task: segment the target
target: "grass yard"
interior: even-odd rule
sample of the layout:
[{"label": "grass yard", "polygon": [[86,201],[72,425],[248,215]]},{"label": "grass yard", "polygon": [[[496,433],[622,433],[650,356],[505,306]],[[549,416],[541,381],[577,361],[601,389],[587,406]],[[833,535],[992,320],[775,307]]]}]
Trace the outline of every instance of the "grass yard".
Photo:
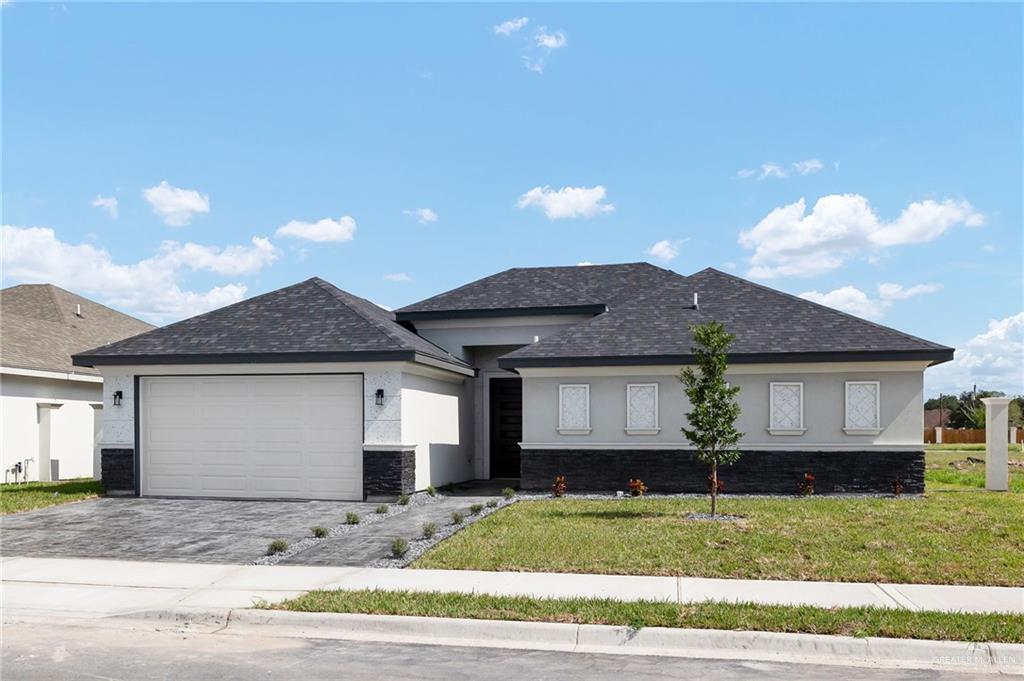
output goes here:
[{"label": "grass yard", "polygon": [[745,603],[702,603],[682,605],[654,601],[624,602],[601,599],[538,599],[520,596],[498,596],[449,593],[419,593],[403,591],[314,591],[275,606],[275,609],[308,612],[332,612],[502,620],[621,625],[634,627],[661,627],[780,632],[986,642],[1024,643],[1024,615],[921,612],[864,607],[830,609],[806,606],[770,606]]},{"label": "grass yard", "polygon": [[[929,490],[950,490],[968,488],[983,489],[985,485],[985,466],[984,462],[986,454],[984,445],[929,445],[926,452],[926,469],[925,478]],[[1024,458],[1019,449],[1010,449],[1009,458],[1011,463],[1009,484],[1011,492],[1024,493]],[[974,449],[964,449],[970,446]],[[981,459],[981,463],[974,462]]]},{"label": "grass yard", "polygon": [[707,512],[708,501],[700,498],[645,498],[613,500],[556,499],[518,502],[464,529],[415,561],[415,568],[544,571],[571,573],[637,574],[730,578],[1024,586],[1024,495],[991,493],[959,487],[954,491],[930,491],[926,496],[897,498],[785,497],[772,498],[722,497],[720,511],[745,517],[741,522],[713,522],[685,519],[685,512]]},{"label": "grass yard", "polygon": [[0,484],[0,514],[9,514],[42,508],[97,497],[103,494],[102,482],[88,478],[83,478],[58,482],[31,482],[23,484]]}]

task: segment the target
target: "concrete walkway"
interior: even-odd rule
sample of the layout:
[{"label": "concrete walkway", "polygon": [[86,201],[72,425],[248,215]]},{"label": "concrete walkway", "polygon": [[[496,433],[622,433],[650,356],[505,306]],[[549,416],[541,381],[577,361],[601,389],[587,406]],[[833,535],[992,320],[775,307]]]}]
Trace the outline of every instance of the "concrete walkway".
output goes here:
[{"label": "concrete walkway", "polygon": [[188,610],[220,610],[251,607],[257,601],[277,602],[313,589],[392,589],[557,597],[594,597],[624,600],[653,600],[686,603],[705,601],[753,601],[768,604],[831,606],[871,606],[920,610],[1024,613],[1024,588],[853,583],[734,580],[639,576],[619,576],[471,571],[378,569],[354,567],[264,566],[15,557],[0,558],[3,617],[59,615],[71,617],[94,618],[151,611]]}]

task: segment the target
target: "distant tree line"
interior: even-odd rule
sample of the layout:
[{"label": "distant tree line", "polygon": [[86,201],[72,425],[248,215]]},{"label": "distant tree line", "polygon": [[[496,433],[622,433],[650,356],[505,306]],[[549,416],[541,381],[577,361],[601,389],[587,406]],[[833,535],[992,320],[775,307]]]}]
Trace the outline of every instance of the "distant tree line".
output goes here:
[{"label": "distant tree line", "polygon": [[[953,395],[945,395],[927,400],[924,405],[925,410],[942,409],[948,414],[947,427],[954,428],[960,428],[981,429],[985,428],[985,406],[981,399],[988,397],[1004,397],[1005,393],[998,391],[976,390],[978,391],[963,391],[959,396]],[[1010,426],[1024,427],[1024,396],[1018,396],[1013,398],[1008,407],[1008,420]]]}]

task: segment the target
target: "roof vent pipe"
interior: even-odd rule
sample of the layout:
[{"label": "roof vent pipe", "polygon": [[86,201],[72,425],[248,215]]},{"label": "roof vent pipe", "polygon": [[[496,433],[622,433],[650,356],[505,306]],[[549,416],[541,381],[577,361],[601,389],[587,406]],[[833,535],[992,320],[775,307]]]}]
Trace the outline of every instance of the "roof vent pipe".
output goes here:
[{"label": "roof vent pipe", "polygon": [[539,336],[534,334],[533,341],[535,343],[539,342]]},{"label": "roof vent pipe", "polygon": [[81,309],[81,304],[77,302],[76,306],[76,310],[75,314],[80,317],[82,316]]},{"label": "roof vent pipe", "polygon": [[699,310],[698,293],[694,291],[693,298],[693,309],[698,310]]}]

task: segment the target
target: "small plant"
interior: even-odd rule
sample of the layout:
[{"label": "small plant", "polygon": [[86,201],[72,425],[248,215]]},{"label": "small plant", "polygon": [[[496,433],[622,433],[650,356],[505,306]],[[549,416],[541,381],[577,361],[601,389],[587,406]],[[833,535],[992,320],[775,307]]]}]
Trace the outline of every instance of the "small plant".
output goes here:
[{"label": "small plant", "polygon": [[266,553],[269,556],[285,552],[288,548],[288,545],[286,541],[282,539],[274,539],[268,546]]},{"label": "small plant", "polygon": [[452,524],[456,525],[461,524],[464,520],[464,513],[457,511],[453,511],[451,514]]},{"label": "small plant", "polygon": [[552,486],[552,495],[555,497],[561,497],[565,494],[567,486],[565,475],[560,475],[556,477]]},{"label": "small plant", "polygon": [[422,525],[422,535],[424,539],[429,539],[433,537],[436,533],[438,529],[436,523],[429,522]]},{"label": "small plant", "polygon": [[388,507],[385,503],[376,507],[375,512],[378,514],[386,514],[388,511]]},{"label": "small plant", "polygon": [[502,489],[501,493],[503,497],[507,500],[511,500],[516,494],[515,490],[511,487],[507,487]]},{"label": "small plant", "polygon": [[904,481],[900,478],[896,478],[892,480],[891,485],[892,493],[896,496],[901,496],[904,490]]},{"label": "small plant", "polygon": [[311,528],[311,530],[313,537],[320,539],[324,538],[328,536],[328,529],[324,527],[320,526],[316,526]]},{"label": "small plant", "polygon": [[725,487],[724,482],[720,475],[716,476],[709,475],[707,478],[707,485],[709,494],[712,494],[713,487],[715,496],[724,492]]},{"label": "small plant", "polygon": [[405,506],[410,503],[410,499],[409,495],[403,493],[399,495],[397,502],[400,505]]},{"label": "small plant", "polygon": [[801,495],[806,496],[810,496],[814,494],[815,476],[810,472],[805,472],[803,479],[798,485],[799,490]]},{"label": "small plant", "polygon": [[628,486],[630,494],[635,497],[643,496],[646,492],[648,488],[641,479],[630,479]]},{"label": "small plant", "polygon": [[470,514],[475,515],[479,514],[484,508],[483,504],[477,503],[473,503],[469,508]]},{"label": "small plant", "polygon": [[401,558],[408,552],[409,544],[407,540],[400,537],[398,537],[393,539],[391,546],[392,555],[396,558]]},{"label": "small plant", "polygon": [[350,525],[354,525],[359,524],[360,520],[360,516],[354,512],[348,512],[346,515],[346,524]]},{"label": "small plant", "polygon": [[492,499],[486,502],[486,506],[489,508],[496,508],[498,504],[497,500]]},{"label": "small plant", "polygon": [[435,497],[437,493],[437,491],[435,487],[431,484],[426,487],[426,493],[431,497]]}]

